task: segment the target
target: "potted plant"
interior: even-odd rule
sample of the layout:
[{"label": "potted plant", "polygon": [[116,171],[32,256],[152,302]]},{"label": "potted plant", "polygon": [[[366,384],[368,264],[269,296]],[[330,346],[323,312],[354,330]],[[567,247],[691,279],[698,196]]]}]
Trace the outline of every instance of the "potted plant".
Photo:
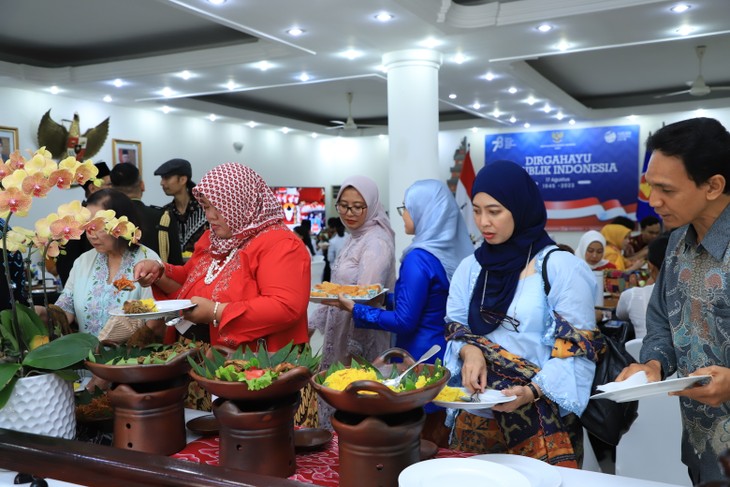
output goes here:
[{"label": "potted plant", "polygon": [[[17,409],[31,407],[40,409],[41,416],[69,407],[72,427],[65,426],[63,431],[39,431],[43,434],[72,437],[75,429],[72,387],[66,380],[78,378],[72,367],[82,362],[99,345],[96,337],[86,333],[74,333],[62,336],[50,320],[46,325],[33,309],[32,302],[27,306],[17,301],[10,291],[10,309],[0,311],[0,426],[25,431],[33,430],[14,423],[28,414],[17,414]],[[39,250],[43,271],[46,257],[56,257],[69,240],[78,239],[88,227],[104,227],[109,233],[126,238],[133,242],[139,238],[139,231],[127,221],[126,217],[116,218],[112,211],[102,211],[93,216],[78,200],[59,207],[58,212],[36,222],[34,231],[10,226],[12,215],[26,216],[34,197],[43,199],[54,186],[65,189],[73,183],[82,184],[93,179],[96,185],[101,183],[95,178],[98,170],[89,159],[82,163],[70,156],[57,164],[45,148],[40,148],[28,161],[16,150],[6,162],[0,161],[0,215],[4,220],[1,237],[3,262],[8,263],[9,252],[26,251],[28,256],[25,260],[29,266],[31,253]],[[50,384],[60,385],[66,392],[66,399],[46,401],[47,406],[41,405],[29,395],[40,389],[41,397],[48,397]],[[12,281],[8,264],[4,266],[8,289],[12,291]],[[36,421],[40,426],[47,425],[54,426],[47,416]],[[40,381],[50,381],[40,386]],[[25,381],[30,385],[20,385]]]}]

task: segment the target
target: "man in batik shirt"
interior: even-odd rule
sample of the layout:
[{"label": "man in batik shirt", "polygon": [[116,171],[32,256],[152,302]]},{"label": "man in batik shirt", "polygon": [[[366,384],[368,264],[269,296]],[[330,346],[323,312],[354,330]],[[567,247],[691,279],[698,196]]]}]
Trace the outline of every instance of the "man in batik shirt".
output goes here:
[{"label": "man in batik shirt", "polygon": [[693,485],[723,478],[717,457],[730,446],[730,285],[730,134],[716,119],[696,118],[668,125],[649,137],[646,149],[652,153],[645,179],[651,186],[650,203],[668,228],[675,228],[670,238],[665,261],[655,286],[647,312],[647,334],[643,341],[640,364],[632,364],[617,379],[622,380],[641,370],[645,371],[650,382],[661,380],[677,371],[680,377],[706,374],[712,377],[698,386],[670,394],[679,396],[683,423],[682,460],[688,467]]},{"label": "man in batik shirt", "polygon": [[166,195],[173,196],[173,201],[163,207],[163,209],[168,209],[176,222],[179,230],[179,239],[184,257],[186,252],[192,253],[195,244],[202,235],[208,226],[204,211],[192,195],[192,188],[196,186],[192,179],[192,171],[191,164],[186,160],[177,158],[167,161],[154,171],[154,175],[161,176],[161,186]]}]

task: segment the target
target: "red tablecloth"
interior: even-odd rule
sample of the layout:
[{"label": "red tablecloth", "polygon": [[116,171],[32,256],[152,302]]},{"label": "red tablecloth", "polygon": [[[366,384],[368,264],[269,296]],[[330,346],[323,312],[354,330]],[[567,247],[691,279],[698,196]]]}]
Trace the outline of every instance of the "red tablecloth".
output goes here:
[{"label": "red tablecloth", "polygon": [[[321,450],[311,452],[299,453],[296,456],[297,469],[295,474],[288,479],[314,484],[325,487],[339,487],[339,477],[338,438],[336,433],[330,442]],[[171,457],[212,465],[218,465],[219,457],[219,437],[210,437],[196,440],[188,444],[184,449]],[[437,451],[436,458],[461,457],[468,457],[474,454],[441,448]]]}]

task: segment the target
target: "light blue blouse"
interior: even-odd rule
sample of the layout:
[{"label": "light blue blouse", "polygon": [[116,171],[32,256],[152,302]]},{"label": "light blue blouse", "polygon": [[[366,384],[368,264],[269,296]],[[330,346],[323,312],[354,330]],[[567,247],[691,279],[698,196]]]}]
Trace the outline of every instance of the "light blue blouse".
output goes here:
[{"label": "light blue blouse", "polygon": [[94,249],[85,252],[75,260],[64,289],[56,303],[60,307],[65,311],[73,314],[81,332],[86,332],[97,336],[110,317],[109,310],[120,309],[126,300],[153,299],[152,290],[135,284],[135,289],[130,291],[126,290],[119,291],[110,283],[124,276],[132,278],[134,265],[139,261],[145,259],[159,259],[158,255],[148,247],[141,246],[134,250],[129,250],[124,252],[119,270],[115,276],[109,281],[108,257]]},{"label": "light blue blouse", "polygon": [[[533,378],[533,382],[539,385],[546,396],[559,405],[563,416],[571,412],[580,415],[587,405],[596,365],[585,357],[551,358],[551,352],[554,339],[553,333],[555,324],[547,304],[578,329],[592,329],[596,327],[594,308],[595,298],[598,288],[595,278],[586,263],[568,252],[553,252],[548,260],[548,277],[551,289],[546,301],[541,272],[544,256],[547,250],[555,247],[549,246],[538,253],[535,259],[535,273],[520,280],[507,314],[521,321],[517,332],[500,325],[486,337],[513,353],[523,357],[540,367],[540,372]],[[469,304],[481,266],[471,254],[461,262],[452,279],[447,302],[447,322],[457,322],[467,325]],[[458,385],[461,381],[460,373],[462,364],[459,353],[465,342],[457,341],[448,341],[444,362],[458,382],[452,381]],[[491,417],[491,410],[472,411],[483,417]]]}]

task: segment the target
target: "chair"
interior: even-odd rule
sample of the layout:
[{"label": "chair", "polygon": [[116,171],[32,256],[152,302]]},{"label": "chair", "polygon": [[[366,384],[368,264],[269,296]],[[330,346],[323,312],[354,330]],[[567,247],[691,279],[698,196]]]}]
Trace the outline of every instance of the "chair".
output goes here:
[{"label": "chair", "polygon": [[[679,402],[678,398],[664,394],[639,399],[638,417],[627,433],[622,437],[616,450],[616,475],[631,477],[679,485],[692,486],[685,464],[681,464],[681,445],[682,427]],[[638,360],[643,339],[636,339],[626,342],[626,350]]]}]

